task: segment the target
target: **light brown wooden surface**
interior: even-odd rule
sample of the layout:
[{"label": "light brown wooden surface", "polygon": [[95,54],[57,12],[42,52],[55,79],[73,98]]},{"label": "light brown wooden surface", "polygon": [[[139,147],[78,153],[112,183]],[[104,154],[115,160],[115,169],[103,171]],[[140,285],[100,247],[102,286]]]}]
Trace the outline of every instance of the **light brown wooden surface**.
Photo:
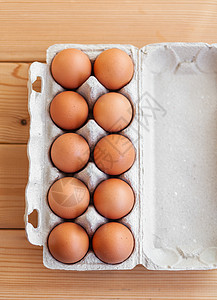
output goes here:
[{"label": "light brown wooden surface", "polygon": [[184,272],[148,271],[142,266],[137,266],[134,270],[126,271],[115,271],[70,272],[54,270],[49,270],[42,266],[42,252],[40,248],[29,244],[25,236],[24,231],[18,230],[2,230],[0,233],[0,266],[1,270],[0,277],[1,286],[0,299],[85,299],[125,299],[129,300],[136,299],[146,299],[150,300],[165,299],[205,299],[207,300],[216,299],[217,276],[216,271],[210,271],[198,272],[194,271]]},{"label": "light brown wooden surface", "polygon": [[25,63],[0,63],[0,143],[27,143],[28,138],[28,134],[29,126],[28,128],[29,120],[28,109],[27,105],[28,101],[27,96],[27,81],[29,64]]},{"label": "light brown wooden surface", "polygon": [[217,16],[217,5],[216,1],[192,0],[178,1],[166,0],[119,0],[77,0],[59,1],[61,0],[47,1],[40,0],[34,1],[17,1],[7,0],[5,1],[0,1],[1,24],[0,29],[0,57],[2,61],[21,61],[44,60],[46,48],[52,44],[69,42],[78,43],[128,43],[140,47],[150,43],[170,41],[185,41],[189,42],[196,41],[212,42],[216,41]]},{"label": "light brown wooden surface", "polygon": [[26,144],[28,139],[29,119],[27,105],[27,74],[29,63],[36,60],[45,61],[46,48],[55,43],[126,43],[141,47],[149,43],[180,41],[192,42],[197,41],[202,41],[210,43],[217,42],[217,0],[200,1],[192,0],[169,1],[153,0],[127,0],[123,1],[111,0],[88,0],[82,1],[70,0],[4,1],[0,1],[0,299],[123,299],[146,299],[150,300],[165,299],[217,299],[217,271],[169,272],[147,271],[141,266],[137,266],[134,270],[128,271],[96,272],[71,272],[47,270],[42,263],[42,249],[29,244],[25,236],[23,217],[24,211],[24,192],[27,179],[28,165],[26,150]]},{"label": "light brown wooden surface", "polygon": [[27,170],[28,164],[26,150],[26,145],[16,145],[0,144],[0,209],[0,228],[24,228],[24,217],[23,219],[24,211],[25,187],[27,180]]}]

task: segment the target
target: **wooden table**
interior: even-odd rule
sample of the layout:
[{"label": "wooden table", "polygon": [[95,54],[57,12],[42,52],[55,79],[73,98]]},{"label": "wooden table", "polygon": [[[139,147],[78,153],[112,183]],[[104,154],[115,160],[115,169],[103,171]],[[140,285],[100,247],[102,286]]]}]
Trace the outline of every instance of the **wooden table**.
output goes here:
[{"label": "wooden table", "polygon": [[192,41],[217,42],[217,0],[204,1],[188,0],[175,1],[147,0],[134,1],[98,0],[69,0],[5,1],[0,0],[0,137],[0,258],[0,299],[147,299],[217,299],[217,271],[171,272],[159,271],[149,271],[140,266],[130,271],[94,272],[76,272],[52,271],[45,268],[42,263],[42,249],[29,244],[25,235],[23,218],[24,212],[24,191],[27,180],[28,164],[26,153],[26,144],[28,139],[29,117],[27,110],[27,71],[30,63],[36,60],[45,62],[45,52],[47,47],[55,43],[128,43],[140,47],[150,43],[179,41],[194,42]]}]

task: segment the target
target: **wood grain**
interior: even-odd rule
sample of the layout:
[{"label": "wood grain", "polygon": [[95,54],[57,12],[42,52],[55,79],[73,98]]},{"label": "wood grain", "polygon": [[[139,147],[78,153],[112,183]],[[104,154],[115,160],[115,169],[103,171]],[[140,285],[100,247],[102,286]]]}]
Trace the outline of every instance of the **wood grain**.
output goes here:
[{"label": "wood grain", "polygon": [[0,266],[1,270],[0,275],[0,299],[8,300],[13,299],[72,299],[95,299],[123,299],[127,300],[140,299],[147,299],[151,300],[164,299],[205,299],[207,300],[216,299],[217,291],[217,271],[193,271],[183,272],[149,271],[141,266],[137,266],[134,270],[128,271],[103,271],[81,272],[50,270],[46,269],[42,263],[42,249],[29,244],[25,235],[24,230],[0,230]]},{"label": "wood grain", "polygon": [[5,1],[0,1],[0,18],[1,22],[0,31],[0,61],[32,61],[37,60],[44,61],[47,47],[55,43],[126,43],[141,47],[148,43],[182,41],[191,42],[193,41],[216,42],[217,20],[217,3],[213,0],[188,0],[175,1],[171,0],[136,0],[138,1],[130,0],[121,1],[111,0],[80,0],[30,1],[9,0]]},{"label": "wood grain", "polygon": [[0,143],[26,143],[28,139],[29,123],[28,107],[27,82],[29,64],[23,63],[0,63]]},{"label": "wood grain", "polygon": [[28,163],[26,151],[26,145],[7,145],[1,144],[0,147],[0,228],[24,228],[24,219],[23,221],[24,214],[25,186],[27,182],[27,172]]}]

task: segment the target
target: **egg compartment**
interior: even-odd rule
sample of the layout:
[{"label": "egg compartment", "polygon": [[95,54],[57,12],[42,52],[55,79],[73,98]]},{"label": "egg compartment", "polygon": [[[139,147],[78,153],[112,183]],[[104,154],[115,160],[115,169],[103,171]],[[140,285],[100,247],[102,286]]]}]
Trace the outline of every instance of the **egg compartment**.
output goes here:
[{"label": "egg compartment", "polygon": [[[59,262],[52,257],[47,247],[47,238],[52,228],[64,220],[59,217],[52,212],[47,202],[47,192],[54,181],[65,176],[73,176],[83,181],[87,186],[92,194],[96,187],[101,181],[111,177],[100,171],[91,159],[85,167],[79,172],[72,174],[66,174],[58,170],[52,163],[49,155],[50,151],[50,147],[55,139],[60,135],[66,132],[55,125],[51,119],[49,113],[49,109],[50,103],[55,95],[65,90],[65,89],[56,83],[52,77],[50,71],[50,64],[56,53],[66,48],[75,48],[80,49],[88,55],[92,63],[101,52],[107,49],[115,47],[119,48],[127,52],[133,60],[135,67],[135,71],[137,68],[137,50],[132,46],[108,45],[54,45],[48,49],[47,56],[47,64],[33,63],[30,68],[29,93],[29,109],[31,117],[30,134],[28,149],[30,160],[29,182],[26,191],[27,206],[26,204],[26,228],[28,239],[34,244],[43,245],[43,262],[46,267],[56,269],[79,270],[109,269],[124,269],[133,268],[138,262],[139,244],[137,241],[139,226],[138,216],[139,212],[139,200],[137,199],[138,165],[138,161],[137,156],[133,166],[124,174],[118,176],[129,183],[134,191],[135,195],[135,204],[133,210],[125,217],[116,221],[123,223],[129,227],[133,234],[135,239],[135,248],[132,254],[127,260],[120,264],[116,265],[111,265],[101,262],[94,254],[91,249],[81,261],[70,265]],[[94,104],[99,97],[109,91],[92,75],[87,81],[82,84],[76,91],[83,96],[86,100],[91,111]],[[72,221],[79,224],[85,228],[90,238],[99,226],[109,221],[98,213],[91,202],[88,208],[81,216]],[[88,121],[79,129],[75,131],[86,139],[92,152],[97,142],[104,136],[108,134],[89,116]],[[136,71],[130,83],[119,91],[129,99],[133,107],[134,115],[137,111],[137,90],[138,86],[137,75]],[[138,133],[136,124],[136,118],[133,118],[129,126],[118,134],[123,134],[131,140],[138,155]],[[28,221],[28,216],[34,209],[37,209],[39,214],[39,226],[35,229]],[[42,90],[40,94],[32,90],[32,84],[38,75],[42,77]],[[35,172],[35,166],[36,164],[42,168],[39,174]],[[36,188],[38,192],[35,193]]]}]

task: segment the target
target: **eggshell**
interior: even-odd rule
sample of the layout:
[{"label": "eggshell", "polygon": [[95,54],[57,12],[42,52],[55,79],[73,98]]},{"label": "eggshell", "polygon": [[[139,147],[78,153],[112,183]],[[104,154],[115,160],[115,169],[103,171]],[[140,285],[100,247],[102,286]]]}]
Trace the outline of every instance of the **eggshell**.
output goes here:
[{"label": "eggshell", "polygon": [[88,115],[88,107],[87,103],[83,97],[79,94],[75,92],[71,91],[65,91],[55,96],[51,103],[50,108],[50,115],[52,119],[55,124],[63,129],[68,130],[73,130],[77,129],[83,125],[87,119]]},{"label": "eggshell", "polygon": [[58,137],[54,142],[51,147],[51,158],[54,165],[60,170],[67,173],[73,173],[78,171],[84,167],[88,161],[90,154],[90,149],[88,144],[85,139],[81,136],[75,133],[67,133]]},{"label": "eggshell", "polygon": [[120,89],[128,83],[129,83],[133,76],[134,71],[134,67],[133,62],[129,55],[124,51],[116,48],[112,48],[102,52],[96,59],[94,65],[94,74],[96,77],[107,89],[114,90]]},{"label": "eggshell", "polygon": [[56,81],[58,83],[62,86],[67,89],[76,89],[81,85],[88,79],[91,74],[92,68],[91,63],[88,57],[85,53],[78,49],[74,49],[68,48],[70,49],[65,49],[58,53],[54,58],[51,65],[51,72],[53,77]]},{"label": "eggshell", "polygon": [[132,209],[134,204],[135,199],[134,193],[132,189],[129,184],[124,181],[120,179],[115,178],[111,178],[104,181],[99,184],[96,189],[93,196],[94,205],[98,212],[105,217],[111,219],[118,219],[123,217],[127,215]]},{"label": "eggshell", "polygon": [[51,254],[55,259],[63,263],[72,264],[70,263],[75,263],[82,259],[86,254],[89,248],[89,238],[86,232],[80,225],[69,222],[65,222],[67,223],[62,223],[56,226],[51,232],[48,238],[48,247]]},{"label": "eggshell", "polygon": [[133,236],[131,232],[125,225],[118,223],[114,222],[110,222],[105,224],[98,228],[94,235],[92,240],[92,244],[93,250],[96,256],[102,261],[106,263],[113,264],[117,264],[122,262],[128,258],[131,254],[134,248],[134,240]]},{"label": "eggshell", "polygon": [[103,95],[97,100],[94,106],[93,113],[94,118],[97,123],[105,130],[109,132],[117,132],[122,130],[128,126],[132,118],[133,111],[132,106],[129,100],[123,95],[119,93],[111,92]]},{"label": "eggshell", "polygon": [[94,151],[94,160],[98,168],[107,174],[112,175],[119,175],[123,173],[129,169],[133,164],[135,160],[135,150],[133,145],[130,140],[126,137],[122,135],[118,134],[111,134],[102,138],[96,145]]},{"label": "eggshell", "polygon": [[87,208],[89,204],[90,199],[90,195],[88,189],[84,183],[80,180],[76,178],[72,177],[64,177],[54,182],[50,189],[48,193],[48,201],[49,205],[53,212],[62,218],[67,219],[72,219],[77,217],[81,215]]}]

